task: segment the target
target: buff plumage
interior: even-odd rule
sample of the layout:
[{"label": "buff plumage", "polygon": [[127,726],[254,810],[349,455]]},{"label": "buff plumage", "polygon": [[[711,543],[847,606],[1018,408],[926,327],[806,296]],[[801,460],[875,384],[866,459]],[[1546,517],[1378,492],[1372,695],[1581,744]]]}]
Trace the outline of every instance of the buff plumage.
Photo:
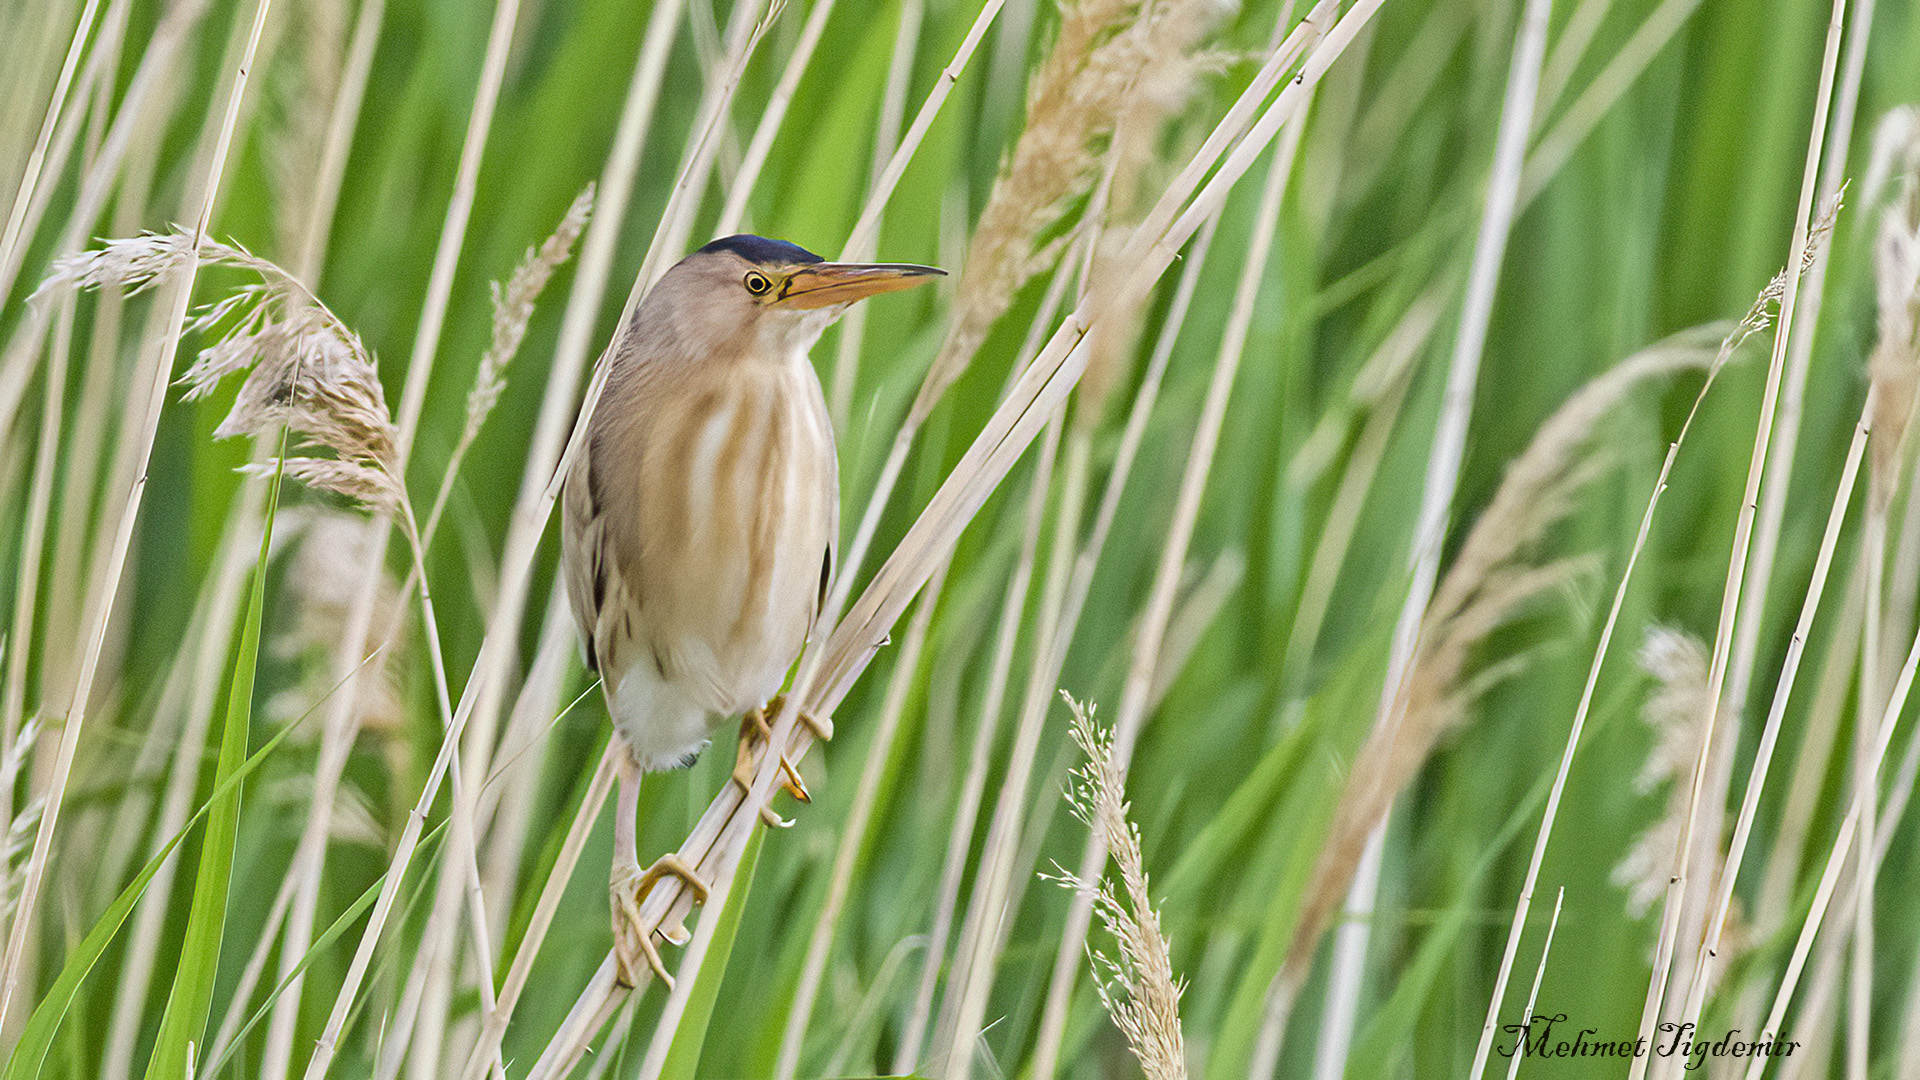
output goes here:
[{"label": "buff plumage", "polygon": [[793,244],[740,235],[713,242],[674,266],[655,285],[615,342],[606,386],[562,491],[562,571],[590,666],[599,672],[609,713],[622,741],[613,895],[615,938],[623,976],[631,981],[642,957],[665,974],[637,916],[638,899],[661,872],[695,876],[669,858],[642,873],[635,858],[634,821],[639,773],[689,764],[728,717],[756,711],[777,693],[816,620],[832,573],[839,516],[837,464],[832,431],[808,350],[846,305],[862,297],[919,284],[942,271],[910,265],[827,263]]}]

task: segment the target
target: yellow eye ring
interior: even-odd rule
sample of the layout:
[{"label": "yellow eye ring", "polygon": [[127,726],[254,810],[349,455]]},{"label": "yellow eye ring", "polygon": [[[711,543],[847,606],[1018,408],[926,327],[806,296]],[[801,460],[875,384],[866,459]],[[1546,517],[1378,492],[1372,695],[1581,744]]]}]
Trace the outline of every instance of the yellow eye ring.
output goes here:
[{"label": "yellow eye ring", "polygon": [[744,281],[745,288],[752,294],[756,296],[764,295],[772,289],[773,285],[769,278],[755,270],[746,274]]}]

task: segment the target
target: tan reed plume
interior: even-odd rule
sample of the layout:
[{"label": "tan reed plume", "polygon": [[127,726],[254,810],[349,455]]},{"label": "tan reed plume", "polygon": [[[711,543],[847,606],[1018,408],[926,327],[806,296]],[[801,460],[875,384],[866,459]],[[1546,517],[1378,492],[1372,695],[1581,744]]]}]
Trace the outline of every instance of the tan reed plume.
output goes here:
[{"label": "tan reed plume", "polygon": [[1393,801],[1428,759],[1439,741],[1463,722],[1472,703],[1496,682],[1514,672],[1515,658],[1474,667],[1473,658],[1492,631],[1518,615],[1529,601],[1572,578],[1585,560],[1574,558],[1538,563],[1532,558],[1548,530],[1570,512],[1579,489],[1602,470],[1598,456],[1585,451],[1594,425],[1640,380],[1683,368],[1705,366],[1711,356],[1703,349],[1667,341],[1629,358],[1584,385],[1544,423],[1524,452],[1510,464],[1498,489],[1438,584],[1422,621],[1417,657],[1401,693],[1408,698],[1403,721],[1396,727],[1373,732],[1356,756],[1302,900],[1301,912],[1281,976],[1297,985],[1309,969],[1320,935],[1345,895],[1369,834]]},{"label": "tan reed plume", "polygon": [[[1641,666],[1655,681],[1641,715],[1655,736],[1648,757],[1634,784],[1644,794],[1668,785],[1668,803],[1661,817],[1641,834],[1613,871],[1612,882],[1628,891],[1627,911],[1635,918],[1643,917],[1663,894],[1688,809],[1687,780],[1699,755],[1702,726],[1709,709],[1708,650],[1699,639],[1678,629],[1651,627],[1637,658]],[[1718,852],[1718,843],[1706,845],[1708,852]]]},{"label": "tan reed plume", "polygon": [[994,185],[973,234],[959,280],[950,329],[921,386],[909,413],[909,427],[924,421],[944,392],[964,371],[995,321],[1006,311],[1020,287],[1051,262],[1057,251],[1042,238],[1063,216],[1071,199],[1087,189],[1099,160],[1098,143],[1110,134],[1146,57],[1151,4],[1135,0],[1075,0],[1062,9],[1059,33],[1030,86],[1026,124]]},{"label": "tan reed plume", "polygon": [[467,403],[466,426],[460,442],[471,443],[505,387],[505,371],[522,344],[538,298],[555,271],[567,261],[593,210],[596,187],[590,183],[573,201],[552,234],[538,247],[529,249],[505,285],[490,283],[493,306],[492,341],[482,358]]},{"label": "tan reed plume", "polygon": [[[230,266],[254,272],[261,279],[206,307],[187,325],[192,331],[220,333],[181,377],[188,401],[205,397],[228,375],[246,373],[232,409],[215,431],[216,437],[263,433],[282,423],[309,448],[330,451],[335,457],[295,456],[283,461],[288,476],[385,512],[396,511],[404,501],[404,488],[394,472],[396,433],[372,357],[360,340],[290,272],[239,247],[207,240],[200,247],[200,264]],[[194,236],[177,231],[108,241],[102,248],[58,259],[35,297],[54,290],[118,285],[136,294],[193,259]],[[273,468],[270,463],[243,467],[246,472]]]},{"label": "tan reed plume", "polygon": [[1867,367],[1874,398],[1871,486],[1874,507],[1884,509],[1894,496],[1900,456],[1920,385],[1920,121],[1913,110],[1892,113],[1881,125],[1881,135],[1890,145],[1876,148],[1876,159],[1886,158],[1886,168],[1898,171],[1899,185],[1881,215],[1873,253],[1877,306],[1877,339]]},{"label": "tan reed plume", "polygon": [[1124,1035],[1148,1080],[1183,1080],[1187,1077],[1183,1033],[1178,1008],[1185,984],[1173,974],[1169,943],[1151,900],[1138,826],[1129,819],[1123,767],[1114,758],[1112,732],[1095,724],[1092,707],[1062,694],[1073,715],[1071,734],[1088,759],[1074,771],[1064,794],[1076,819],[1107,836],[1110,855],[1121,877],[1120,891],[1108,881],[1085,881],[1063,868],[1049,878],[1088,896],[1100,921],[1114,939],[1118,950],[1110,953],[1087,947],[1095,988],[1104,1008]]},{"label": "tan reed plume", "polygon": [[[1107,224],[1095,244],[1086,287],[1092,293],[1117,291],[1128,269],[1121,252],[1146,209],[1152,183],[1167,167],[1166,128],[1182,111],[1203,76],[1225,67],[1225,57],[1201,46],[1231,10],[1218,0],[1175,0],[1154,5],[1145,17],[1138,74],[1127,89],[1113,126],[1105,167]],[[1113,388],[1125,378],[1146,313],[1144,306],[1134,305],[1119,309],[1089,332],[1087,369],[1081,380],[1076,423],[1084,427],[1096,425]]]}]

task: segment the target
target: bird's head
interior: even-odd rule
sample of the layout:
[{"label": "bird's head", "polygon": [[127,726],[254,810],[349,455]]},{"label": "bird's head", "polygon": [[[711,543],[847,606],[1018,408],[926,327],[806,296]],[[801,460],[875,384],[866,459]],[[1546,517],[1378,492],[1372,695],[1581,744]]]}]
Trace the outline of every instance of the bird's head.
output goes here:
[{"label": "bird's head", "polygon": [[656,290],[683,338],[709,343],[734,342],[780,343],[805,348],[851,303],[878,294],[912,288],[946,273],[936,267],[908,264],[831,263],[793,243],[745,234],[716,239],[680,261],[664,275]]}]

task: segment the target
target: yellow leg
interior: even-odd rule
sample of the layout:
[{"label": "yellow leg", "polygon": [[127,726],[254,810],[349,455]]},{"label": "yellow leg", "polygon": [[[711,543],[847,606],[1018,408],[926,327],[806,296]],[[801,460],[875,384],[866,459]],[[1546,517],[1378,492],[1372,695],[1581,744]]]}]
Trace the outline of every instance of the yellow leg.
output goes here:
[{"label": "yellow leg", "polygon": [[[637,865],[635,828],[640,771],[630,754],[622,754],[618,763],[619,794],[616,807],[614,856],[609,889],[617,980],[629,988],[639,984],[643,961],[671,989],[674,983],[652,938],[655,931],[646,926],[640,911],[642,902],[654,885],[669,875],[683,879],[698,903],[707,901],[711,889],[694,868],[674,854],[665,855],[644,871]],[[687,937],[684,924],[677,922],[659,927],[658,932],[670,942],[683,943]]]}]

